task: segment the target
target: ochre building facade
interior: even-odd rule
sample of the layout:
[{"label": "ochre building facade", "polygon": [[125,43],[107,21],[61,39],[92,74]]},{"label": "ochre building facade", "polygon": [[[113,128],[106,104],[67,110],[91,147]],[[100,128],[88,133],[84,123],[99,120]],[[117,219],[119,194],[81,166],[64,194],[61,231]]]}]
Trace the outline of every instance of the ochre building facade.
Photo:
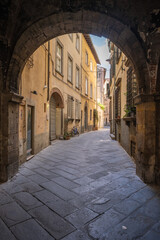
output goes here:
[{"label": "ochre building facade", "polygon": [[97,110],[97,100],[96,102],[97,94],[97,64],[101,64],[90,37],[88,34],[83,34],[82,37],[82,83],[81,104],[81,126],[82,132],[86,131],[90,131],[96,128],[97,128],[97,120],[96,116]]},{"label": "ochre building facade", "polygon": [[[53,39],[39,47],[28,60],[21,75],[20,93],[23,97],[23,101],[20,105],[19,118],[19,160],[20,164],[30,157],[49,145],[52,140],[59,139],[63,139],[71,133],[73,127],[76,127],[79,133],[86,131],[92,130],[94,125],[94,112],[96,109],[96,87],[97,65],[99,61],[97,54],[93,46],[90,36],[78,33],[76,34],[71,34],[63,35],[57,38]],[[88,65],[86,62],[86,51],[88,54]]]},{"label": "ochre building facade", "polygon": [[111,54],[110,59],[111,66],[110,77],[110,88],[109,92],[110,102],[110,130],[113,138],[120,142],[120,143],[129,154],[135,159],[136,157],[136,109],[134,101],[134,97],[138,94],[137,88],[138,89],[137,83],[133,67],[126,56],[111,42],[109,42],[109,46]]}]

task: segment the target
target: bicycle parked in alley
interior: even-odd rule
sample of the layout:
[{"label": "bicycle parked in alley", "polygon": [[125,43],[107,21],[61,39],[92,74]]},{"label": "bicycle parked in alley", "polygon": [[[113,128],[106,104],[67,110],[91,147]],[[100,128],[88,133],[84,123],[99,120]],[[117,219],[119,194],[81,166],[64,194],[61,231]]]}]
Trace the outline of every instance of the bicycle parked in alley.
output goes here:
[{"label": "bicycle parked in alley", "polygon": [[79,132],[77,128],[77,127],[74,126],[72,129],[71,133],[72,137],[76,136],[77,134],[79,137]]}]

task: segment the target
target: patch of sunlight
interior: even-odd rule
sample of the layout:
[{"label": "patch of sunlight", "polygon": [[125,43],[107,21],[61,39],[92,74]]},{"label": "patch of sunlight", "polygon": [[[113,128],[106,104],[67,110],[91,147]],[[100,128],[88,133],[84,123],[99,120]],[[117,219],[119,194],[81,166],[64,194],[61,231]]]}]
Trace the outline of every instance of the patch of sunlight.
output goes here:
[{"label": "patch of sunlight", "polygon": [[100,140],[100,142],[108,142],[112,140],[109,139],[105,139],[107,140]]}]

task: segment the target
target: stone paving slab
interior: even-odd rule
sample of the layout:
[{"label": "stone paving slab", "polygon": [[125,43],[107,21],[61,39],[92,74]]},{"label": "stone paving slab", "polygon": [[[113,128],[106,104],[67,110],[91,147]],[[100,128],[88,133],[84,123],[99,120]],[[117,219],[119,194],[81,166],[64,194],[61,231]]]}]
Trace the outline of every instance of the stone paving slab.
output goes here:
[{"label": "stone paving slab", "polygon": [[77,209],[76,207],[67,201],[65,201],[61,199],[52,193],[46,190],[44,190],[39,192],[38,192],[34,194],[35,197],[42,202],[51,209],[58,214],[63,217],[64,217],[76,211]]},{"label": "stone paving slab", "polygon": [[27,192],[19,192],[21,193],[17,193],[13,196],[22,207],[26,210],[30,210],[36,207],[38,207],[42,205],[43,204],[39,201],[37,199]]},{"label": "stone paving slab", "polygon": [[75,229],[72,225],[56,214],[48,208],[46,206],[42,206],[29,211],[29,215],[30,214],[37,219],[40,224],[54,237],[57,239],[59,239],[74,231]]},{"label": "stone paving slab", "polygon": [[89,209],[85,208],[82,209],[78,210],[65,218],[66,219],[76,227],[78,228],[84,225],[88,222],[97,217],[99,215]]},{"label": "stone paving slab", "polygon": [[17,203],[13,202],[11,203],[9,203],[4,205],[0,207],[0,216],[5,223],[6,223],[6,225],[10,227],[18,223],[26,220],[30,218],[30,215],[21,208]]},{"label": "stone paving slab", "polygon": [[57,184],[52,181],[48,182],[41,184],[42,187],[47,189],[56,195],[65,200],[69,200],[75,198],[76,196],[76,194],[63,187],[61,187],[61,186]]},{"label": "stone paving slab", "polygon": [[[30,240],[52,240],[56,239],[54,238],[45,231],[35,220],[31,219],[16,225],[12,227],[11,226],[11,230],[17,239]],[[6,240],[8,240],[7,238]]]},{"label": "stone paving slab", "polygon": [[6,193],[4,192],[0,192],[0,206],[4,204],[6,204],[14,201],[13,198]]},{"label": "stone paving slab", "polygon": [[63,238],[62,240],[90,240],[90,239],[87,235],[87,234],[79,230],[76,231]]},{"label": "stone paving slab", "polygon": [[104,130],[96,131],[83,134],[76,138],[72,138],[68,141],[58,141],[42,151],[20,167],[18,174],[6,183],[0,185],[0,240],[48,240],[52,239],[69,240],[133,240],[137,239],[144,240],[160,240],[160,188],[153,186],[147,186],[136,176],[135,165],[132,160],[120,145],[109,137],[109,128]]},{"label": "stone paving slab", "polygon": [[73,182],[63,177],[59,177],[55,178],[52,180],[61,186],[66,188],[67,189],[72,189],[77,187],[80,186],[80,185]]},{"label": "stone paving slab", "polygon": [[0,220],[0,240],[16,240],[16,239],[12,233],[1,219]]}]

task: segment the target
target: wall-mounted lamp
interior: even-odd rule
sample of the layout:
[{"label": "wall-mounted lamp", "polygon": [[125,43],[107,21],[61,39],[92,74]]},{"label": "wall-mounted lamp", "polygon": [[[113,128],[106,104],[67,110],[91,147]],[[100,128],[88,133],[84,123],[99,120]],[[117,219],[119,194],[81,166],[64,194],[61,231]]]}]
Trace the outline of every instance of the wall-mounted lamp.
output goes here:
[{"label": "wall-mounted lamp", "polygon": [[46,89],[47,87],[47,85],[44,85],[43,89]]},{"label": "wall-mounted lamp", "polygon": [[30,92],[34,94],[37,95],[38,95],[36,90]]}]

